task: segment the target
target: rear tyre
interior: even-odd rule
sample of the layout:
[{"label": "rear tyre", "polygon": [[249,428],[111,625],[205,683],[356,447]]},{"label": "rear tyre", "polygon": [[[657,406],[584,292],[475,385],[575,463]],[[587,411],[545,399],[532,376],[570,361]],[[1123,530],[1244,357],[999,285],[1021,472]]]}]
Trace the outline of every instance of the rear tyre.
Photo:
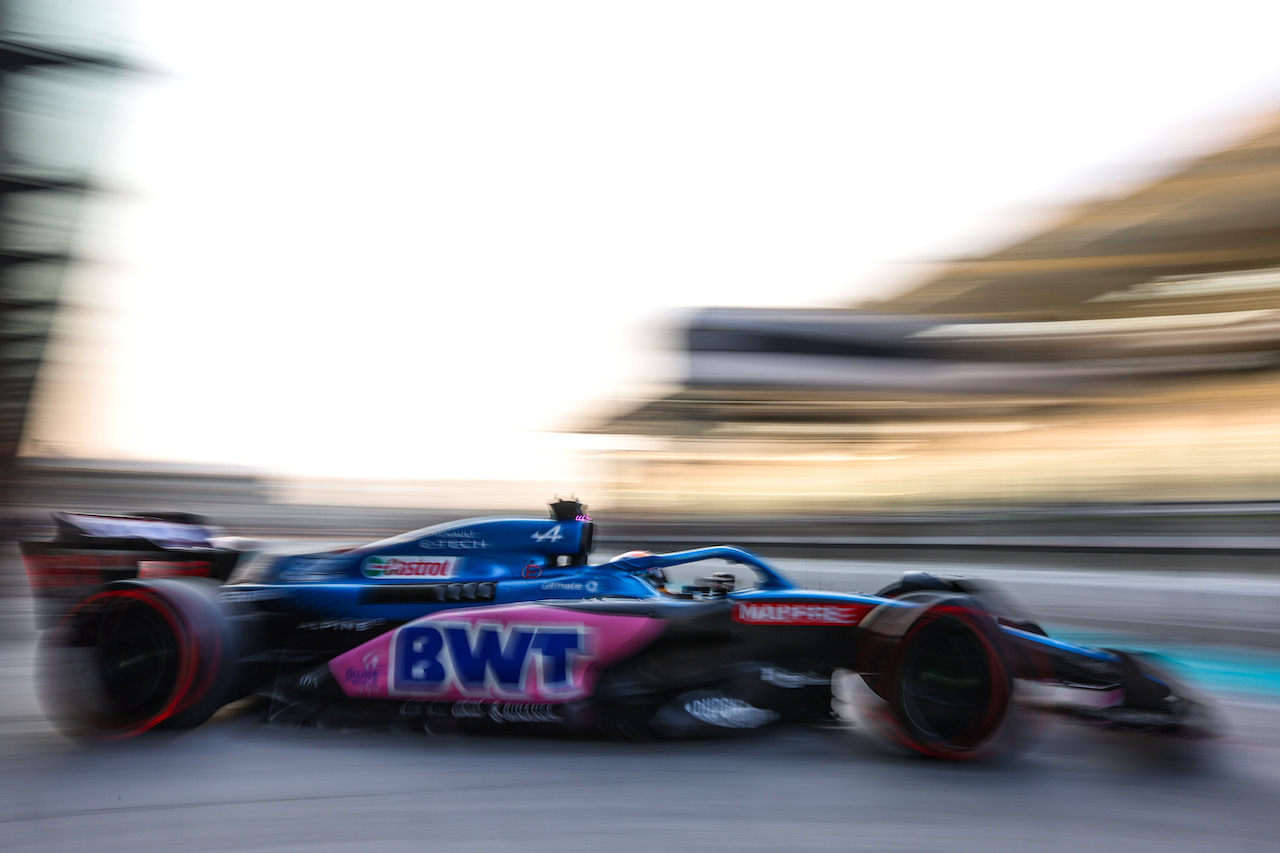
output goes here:
[{"label": "rear tyre", "polygon": [[236,656],[232,626],[216,599],[217,584],[190,580],[157,579],[125,581],[109,585],[83,601],[40,641],[37,664],[41,679],[41,699],[50,718],[65,734],[92,740],[117,740],[153,730],[190,728],[202,723],[228,701]]}]

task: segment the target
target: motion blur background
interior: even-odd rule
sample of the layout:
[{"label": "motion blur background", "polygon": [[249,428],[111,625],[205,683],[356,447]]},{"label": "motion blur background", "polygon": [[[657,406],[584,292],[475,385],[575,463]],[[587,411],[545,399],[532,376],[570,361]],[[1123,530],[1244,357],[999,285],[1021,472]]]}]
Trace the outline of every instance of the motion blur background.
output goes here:
[{"label": "motion blur background", "polygon": [[[373,537],[475,512],[535,512],[549,496],[575,494],[592,506],[608,544],[661,546],[728,538],[774,553],[948,558],[963,547],[991,560],[1067,554],[1072,565],[1276,569],[1280,470],[1280,65],[1267,38],[1280,13],[1263,4],[1229,3],[1211,20],[1147,3],[1083,5],[1067,20],[999,2],[870,8],[856,4],[518,4],[95,2],[4,2],[1,500],[10,538],[40,536],[51,509],[192,511],[243,535]],[[0,577],[19,596],[24,578],[12,558]]]},{"label": "motion blur background", "polygon": [[1152,4],[1084,5],[1065,21],[1005,3],[869,8],[855,4],[494,5],[294,3],[34,2],[5,2],[3,475],[8,511],[31,524],[52,504],[92,509],[190,508],[232,522],[294,516],[297,505],[358,506],[359,527],[395,528],[369,508],[531,510],[555,492],[573,492],[607,513],[797,513],[830,516],[1186,501],[1236,506],[1275,499],[1280,203],[1279,66],[1265,36],[1279,16],[1263,4],[1229,4],[1210,21]]},{"label": "motion blur background", "polygon": [[[1057,788],[897,764],[800,739],[717,752],[715,745],[610,750],[608,778],[594,764],[600,745],[498,744],[432,752],[448,812],[431,831],[457,849],[529,848],[518,827],[555,823],[557,850],[680,848],[707,828],[734,849],[848,849],[848,802],[873,803],[859,830],[903,849],[1026,849],[1091,827],[1123,849],[1270,849],[1276,833],[1280,611],[1280,165],[1280,6],[1265,2],[945,3],[598,2],[468,3],[290,0],[3,0],[0,4],[0,385],[0,766],[0,827],[19,849],[75,849],[90,832],[133,849],[357,849],[418,839],[422,763],[392,743],[272,742],[243,729],[209,726],[176,743],[94,755],[58,745],[30,690],[33,620],[14,541],[46,533],[51,509],[196,511],[235,534],[324,541],[381,537],[463,514],[536,513],[557,493],[589,503],[603,550],[734,542],[765,552],[811,586],[872,589],[911,567],[993,573],[1055,627],[1187,643],[1175,656],[1215,692],[1248,694],[1230,710],[1240,733],[1211,772],[1080,758],[1074,740],[1051,743],[1029,771]],[[454,821],[475,803],[456,791],[533,777],[508,821]],[[371,824],[364,800],[331,799],[354,778],[395,809]],[[1155,826],[1129,801],[1135,790],[1158,790],[1166,808]],[[750,828],[707,818],[751,802]],[[672,789],[660,830],[653,826],[654,789]],[[221,767],[196,789],[185,767]]]}]

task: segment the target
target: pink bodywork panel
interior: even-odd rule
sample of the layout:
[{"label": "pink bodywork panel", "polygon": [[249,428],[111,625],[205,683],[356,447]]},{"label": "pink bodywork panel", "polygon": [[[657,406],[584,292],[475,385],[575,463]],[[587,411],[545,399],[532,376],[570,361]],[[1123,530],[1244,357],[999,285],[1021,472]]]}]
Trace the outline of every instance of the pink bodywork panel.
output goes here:
[{"label": "pink bodywork panel", "polygon": [[[665,628],[665,620],[640,616],[591,612],[534,604],[518,604],[441,611],[405,624],[330,660],[329,667],[344,693],[350,697],[442,701],[470,700],[527,703],[560,703],[590,697],[603,668],[636,652],[656,637]],[[540,629],[572,638],[579,631],[583,648],[561,657],[567,675],[563,684],[547,685],[547,662],[525,641],[528,652],[518,664],[521,675],[518,683],[487,677],[484,684],[464,684],[446,646],[428,660],[432,666],[442,666],[450,674],[437,684],[414,683],[398,673],[396,655],[411,655],[409,637],[434,630],[464,632],[472,643],[482,632],[499,633],[491,639],[511,649],[510,637],[519,632],[534,637]],[[494,671],[483,666],[487,675]]]}]

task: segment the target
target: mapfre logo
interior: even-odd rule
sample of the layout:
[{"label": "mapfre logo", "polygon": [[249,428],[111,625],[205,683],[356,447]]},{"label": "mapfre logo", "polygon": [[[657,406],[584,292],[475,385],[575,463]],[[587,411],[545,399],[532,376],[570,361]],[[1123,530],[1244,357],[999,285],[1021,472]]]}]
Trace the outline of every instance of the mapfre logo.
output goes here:
[{"label": "mapfre logo", "polygon": [[745,624],[768,625],[855,625],[870,610],[869,606],[820,602],[763,602],[759,603],[736,603],[733,613],[734,621]]},{"label": "mapfre logo", "polygon": [[371,578],[419,578],[434,579],[447,578],[452,576],[459,562],[459,558],[449,557],[376,557],[368,557],[363,563],[362,570],[364,575]]}]

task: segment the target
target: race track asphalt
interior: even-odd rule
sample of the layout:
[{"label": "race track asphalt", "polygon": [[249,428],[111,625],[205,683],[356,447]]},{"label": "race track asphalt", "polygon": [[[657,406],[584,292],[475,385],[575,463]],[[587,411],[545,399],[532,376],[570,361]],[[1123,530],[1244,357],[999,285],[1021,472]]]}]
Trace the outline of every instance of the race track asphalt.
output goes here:
[{"label": "race track asphalt", "polygon": [[[472,737],[289,728],[264,724],[249,709],[231,708],[206,725],[187,734],[92,747],[66,742],[44,722],[31,687],[31,640],[16,636],[0,644],[0,851],[171,850],[677,851],[979,850],[1271,851],[1280,839],[1280,698],[1238,683],[1203,684],[1222,698],[1228,733],[1216,741],[1192,743],[1093,732],[1065,723],[1048,724],[1029,747],[1006,761],[983,765],[941,764],[896,753],[858,727],[836,730],[786,729],[733,739],[645,743],[496,736]],[[866,587],[857,572],[879,568],[809,565],[791,571],[831,571],[824,584]],[[1275,657],[1259,651],[1252,664],[1265,680]],[[1235,661],[1230,649],[1207,651]]]}]

